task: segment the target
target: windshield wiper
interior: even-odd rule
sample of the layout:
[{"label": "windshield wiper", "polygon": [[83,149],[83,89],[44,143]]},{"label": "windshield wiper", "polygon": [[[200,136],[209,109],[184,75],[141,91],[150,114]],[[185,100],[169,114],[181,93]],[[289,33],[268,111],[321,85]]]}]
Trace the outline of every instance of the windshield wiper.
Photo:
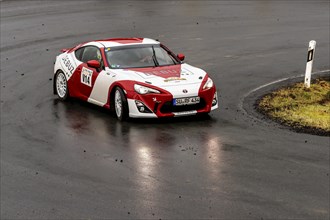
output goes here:
[{"label": "windshield wiper", "polygon": [[156,67],[160,65],[159,64],[156,57],[155,51],[153,46],[152,45],[153,54],[152,58],[153,58],[154,63]]}]

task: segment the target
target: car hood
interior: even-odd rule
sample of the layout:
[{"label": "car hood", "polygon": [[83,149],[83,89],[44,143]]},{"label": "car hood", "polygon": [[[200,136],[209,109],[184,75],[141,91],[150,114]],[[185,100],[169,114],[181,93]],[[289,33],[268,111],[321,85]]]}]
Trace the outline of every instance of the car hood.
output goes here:
[{"label": "car hood", "polygon": [[179,86],[193,84],[201,84],[203,80],[207,73],[201,69],[192,66],[187,64],[179,64],[177,65],[166,66],[158,67],[142,68],[122,69],[113,69],[110,71],[119,75],[126,80],[134,80],[140,82],[147,83],[159,87],[166,89],[166,87]]}]

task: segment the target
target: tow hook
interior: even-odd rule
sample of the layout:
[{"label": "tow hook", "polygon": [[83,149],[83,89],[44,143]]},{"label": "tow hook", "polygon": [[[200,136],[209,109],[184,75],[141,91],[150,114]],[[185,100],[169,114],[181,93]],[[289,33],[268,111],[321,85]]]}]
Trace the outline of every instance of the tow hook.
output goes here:
[{"label": "tow hook", "polygon": [[156,113],[158,108],[158,106],[161,102],[162,101],[158,101],[156,97],[152,97],[154,98],[152,99],[155,103],[153,111],[155,112],[153,113]]},{"label": "tow hook", "polygon": [[152,100],[156,103],[158,104],[162,102],[160,101],[158,101],[156,97],[152,97],[154,98]]}]

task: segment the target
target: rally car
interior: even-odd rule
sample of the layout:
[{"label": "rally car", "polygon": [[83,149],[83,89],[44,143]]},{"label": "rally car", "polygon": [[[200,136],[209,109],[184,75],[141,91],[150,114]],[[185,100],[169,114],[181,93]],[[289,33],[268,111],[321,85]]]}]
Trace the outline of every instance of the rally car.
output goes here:
[{"label": "rally car", "polygon": [[61,54],[56,57],[54,68],[54,80],[53,88],[60,100],[65,100],[71,97],[80,99],[112,110],[120,121],[130,117],[135,118],[149,118],[181,116],[208,113],[218,107],[218,102],[216,88],[212,80],[206,72],[183,62],[185,56],[181,54],[176,55],[158,41],[146,38],[113,38],[111,39],[98,40],[80,44],[72,48],[62,49]]}]

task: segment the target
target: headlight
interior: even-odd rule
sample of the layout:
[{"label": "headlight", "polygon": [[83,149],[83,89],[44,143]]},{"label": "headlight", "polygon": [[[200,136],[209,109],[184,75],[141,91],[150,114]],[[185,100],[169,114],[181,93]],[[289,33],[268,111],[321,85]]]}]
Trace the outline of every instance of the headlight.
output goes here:
[{"label": "headlight", "polygon": [[204,90],[209,89],[213,87],[213,82],[211,78],[208,78],[204,86],[203,87]]},{"label": "headlight", "polygon": [[137,93],[141,94],[156,93],[160,93],[160,91],[147,87],[136,84],[134,85],[134,89]]}]

